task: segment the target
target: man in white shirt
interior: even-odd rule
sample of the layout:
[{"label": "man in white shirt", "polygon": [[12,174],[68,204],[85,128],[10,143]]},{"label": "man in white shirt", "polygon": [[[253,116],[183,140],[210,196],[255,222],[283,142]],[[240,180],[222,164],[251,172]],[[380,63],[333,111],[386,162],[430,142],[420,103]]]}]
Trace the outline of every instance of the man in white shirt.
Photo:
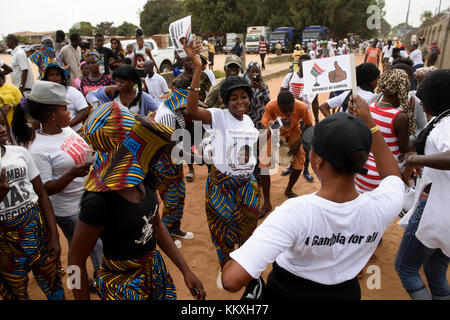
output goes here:
[{"label": "man in white shirt", "polygon": [[75,79],[82,76],[80,65],[81,59],[81,48],[82,40],[80,35],[75,33],[70,35],[70,44],[63,47],[59,53],[60,57],[63,61],[64,65],[69,66],[70,68],[70,77],[68,80],[68,85],[72,86]]},{"label": "man in white shirt", "polygon": [[[413,42],[411,48],[412,52],[410,54],[410,58],[413,62],[413,67],[412,65],[413,72],[422,67],[424,67],[422,52],[419,48],[418,44]],[[411,91],[416,90],[417,88],[417,83],[415,78],[411,76]]]},{"label": "man in white shirt", "polygon": [[34,79],[31,67],[30,67],[26,53],[22,49],[18,47],[19,43],[18,38],[14,35],[11,34],[6,37],[6,43],[9,48],[12,49],[11,56],[11,67],[13,71],[11,74],[12,84],[19,88],[22,93],[25,91],[30,91],[34,83]]},{"label": "man in white shirt", "polygon": [[169,93],[169,89],[166,80],[159,74],[154,72],[154,62],[151,60],[147,60],[144,64],[143,69],[146,74],[145,83],[148,93],[155,101],[159,106],[162,102],[161,98],[163,95]]}]

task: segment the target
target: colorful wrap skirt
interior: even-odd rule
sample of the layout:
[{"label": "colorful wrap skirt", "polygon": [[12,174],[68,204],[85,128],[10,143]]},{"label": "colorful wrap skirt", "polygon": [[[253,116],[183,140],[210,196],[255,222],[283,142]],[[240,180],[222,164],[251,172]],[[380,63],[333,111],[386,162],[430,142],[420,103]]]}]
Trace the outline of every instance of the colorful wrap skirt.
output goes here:
[{"label": "colorful wrap skirt", "polygon": [[49,262],[47,249],[49,238],[49,232],[45,221],[40,212],[39,205],[33,205],[26,213],[15,218],[0,222],[0,295],[6,300],[28,300],[29,296],[27,291],[28,285],[28,274],[31,270],[40,288],[49,300],[61,300],[65,298],[62,280],[58,272],[60,265],[60,261]]},{"label": "colorful wrap skirt", "polygon": [[155,170],[156,182],[156,187],[163,202],[162,217],[162,221],[170,234],[180,234],[181,220],[183,216],[185,200],[185,182],[183,178],[183,168],[182,164],[176,164],[171,161],[170,155],[163,153],[157,162]]},{"label": "colorful wrap skirt", "polygon": [[172,279],[166,268],[164,261],[160,253],[155,249],[148,254],[138,259],[126,260],[113,260],[103,257],[102,265],[98,274],[98,293],[103,300],[177,300],[176,289]]},{"label": "colorful wrap skirt", "polygon": [[212,164],[206,183],[206,213],[212,241],[216,249],[221,268],[230,259],[229,254],[234,250],[236,245],[239,247],[249,238],[255,229],[258,221],[262,216],[259,210],[260,193],[257,182],[254,176],[244,179],[235,178],[227,175],[221,172]]}]

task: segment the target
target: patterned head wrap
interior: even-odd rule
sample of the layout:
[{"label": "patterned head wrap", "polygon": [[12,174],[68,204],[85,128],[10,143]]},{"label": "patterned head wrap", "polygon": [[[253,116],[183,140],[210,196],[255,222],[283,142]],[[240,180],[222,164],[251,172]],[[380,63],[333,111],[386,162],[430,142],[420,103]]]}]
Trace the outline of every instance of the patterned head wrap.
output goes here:
[{"label": "patterned head wrap", "polygon": [[186,90],[182,88],[178,88],[174,90],[173,91],[169,97],[163,100],[165,104],[170,110],[175,111],[181,108],[186,106],[189,92]]},{"label": "patterned head wrap", "polygon": [[410,135],[415,135],[416,127],[416,120],[414,115],[410,107],[409,103],[408,96],[410,85],[409,78],[406,72],[402,70],[396,69],[392,69],[384,72],[378,81],[378,92],[384,94],[397,96],[399,98],[400,104],[403,110],[407,114],[409,121],[409,127],[408,131]]},{"label": "patterned head wrap", "polygon": [[85,140],[98,152],[98,156],[85,183],[86,190],[96,192],[102,192],[119,190],[137,185],[144,179],[149,169],[150,163],[162,152],[162,148],[171,141],[172,130],[168,127],[159,124],[148,118],[132,114],[128,109],[119,107],[115,102],[108,102],[97,108],[90,116],[83,127]]},{"label": "patterned head wrap", "polygon": [[53,65],[55,64],[59,66],[63,70],[65,77],[70,77],[70,68],[64,65],[61,59],[57,56],[54,48],[50,46],[46,45],[42,45],[39,50],[37,50],[29,57],[32,62],[38,66],[40,75],[39,75],[41,80],[44,77],[45,71],[49,65]]},{"label": "patterned head wrap", "polygon": [[414,73],[414,77],[419,83],[430,73],[436,70],[437,70],[437,68],[433,66],[429,67],[424,67],[417,69]]},{"label": "patterned head wrap", "polygon": [[253,67],[255,67],[259,69],[259,70],[261,69],[259,63],[255,61],[250,61],[244,74],[243,77],[245,79],[249,82],[251,82],[251,80],[249,74],[249,70]]},{"label": "patterned head wrap", "polygon": [[102,61],[101,57],[100,56],[100,55],[97,50],[93,50],[89,51],[86,55],[85,58],[92,57],[93,57],[97,64],[101,63]]}]

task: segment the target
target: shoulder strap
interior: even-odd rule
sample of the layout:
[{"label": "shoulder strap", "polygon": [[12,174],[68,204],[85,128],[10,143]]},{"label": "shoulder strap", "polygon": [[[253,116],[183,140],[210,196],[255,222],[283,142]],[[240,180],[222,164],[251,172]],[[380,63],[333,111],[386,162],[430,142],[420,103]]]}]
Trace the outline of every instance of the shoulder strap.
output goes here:
[{"label": "shoulder strap", "polygon": [[294,73],[295,72],[292,72],[288,82],[288,91],[289,89],[290,83],[293,77]]},{"label": "shoulder strap", "polygon": [[349,101],[352,94],[352,90],[350,90],[348,94],[344,100],[342,104],[342,108],[343,112],[347,112],[345,111],[347,110]]}]

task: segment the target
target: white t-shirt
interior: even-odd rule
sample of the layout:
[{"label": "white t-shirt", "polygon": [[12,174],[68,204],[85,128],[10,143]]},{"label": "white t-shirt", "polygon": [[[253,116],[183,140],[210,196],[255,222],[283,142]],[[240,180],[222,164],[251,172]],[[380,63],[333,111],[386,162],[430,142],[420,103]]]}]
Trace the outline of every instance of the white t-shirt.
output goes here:
[{"label": "white t-shirt", "polygon": [[315,59],[316,55],[314,50],[310,50],[309,53],[309,57],[310,55],[311,59]]},{"label": "white t-shirt", "polygon": [[214,73],[210,69],[206,69],[202,72],[205,72],[207,75],[213,87],[216,83],[216,81]]},{"label": "white t-shirt", "polygon": [[338,55],[343,55],[344,53],[344,49],[342,46],[337,49],[338,51]]},{"label": "white t-shirt", "polygon": [[34,79],[32,70],[29,64],[28,58],[27,58],[26,54],[22,48],[16,47],[11,53],[11,67],[13,71],[11,75],[12,84],[19,88],[21,83],[22,71],[28,70],[27,79],[26,78],[25,88],[31,89],[34,83]]},{"label": "white t-shirt", "polygon": [[412,51],[410,55],[410,59],[413,61],[413,65],[423,64],[422,55],[422,51],[419,49],[415,49],[417,50]]},{"label": "white t-shirt", "polygon": [[409,56],[407,52],[405,51],[407,50],[400,50],[400,56],[404,58],[408,58]]},{"label": "white t-shirt", "polygon": [[158,105],[162,102],[161,98],[164,94],[169,92],[169,89],[166,80],[160,75],[156,73],[155,72],[151,79],[148,75],[147,77],[146,75],[145,81],[147,88],[149,92],[148,93],[155,101]]},{"label": "white t-shirt", "polygon": [[[331,109],[337,108],[341,106],[344,102],[349,92],[350,91],[346,91],[341,94],[326,101],[330,108]],[[364,90],[359,87],[357,87],[357,95],[358,95],[366,101],[368,105],[369,105],[377,99],[377,95],[376,94],[369,91]],[[348,109],[345,111],[348,112]]]},{"label": "white t-shirt", "polygon": [[[418,186],[416,189],[415,203],[412,208],[398,224],[407,223],[417,207],[422,191],[429,183],[433,183],[415,236],[427,247],[433,249],[439,248],[446,256],[450,257],[450,216],[447,211],[450,206],[450,198],[447,191],[450,190],[450,171],[446,170],[439,170],[424,166],[421,179],[418,182]],[[441,120],[431,132],[428,137],[425,146],[425,155],[430,155],[450,151],[450,117],[446,117]]]},{"label": "white t-shirt", "polygon": [[309,94],[304,93],[304,78],[300,78],[297,72],[294,73],[290,73],[286,75],[284,79],[281,87],[285,89],[287,89],[293,94],[295,98],[300,100],[304,102],[307,106],[309,111],[311,112],[311,108],[310,107],[317,94]]},{"label": "white t-shirt", "polygon": [[6,152],[1,159],[1,168],[5,168],[10,190],[4,199],[0,203],[0,222],[9,220],[19,216],[25,213],[32,208],[34,204],[38,202],[38,197],[35,192],[31,182],[37,177],[39,176],[39,171],[36,166],[31,154],[27,149],[19,146],[13,146],[5,145]]},{"label": "white t-shirt", "polygon": [[[71,104],[67,105],[67,108],[70,113],[70,118],[71,120],[82,110],[88,107],[88,104],[83,94],[72,86],[67,86],[66,89],[66,96],[74,102]],[[80,123],[71,128],[74,130],[77,131],[81,128],[83,124],[81,123]]]},{"label": "white t-shirt", "polygon": [[392,55],[394,46],[393,48],[392,44],[389,49],[389,46],[384,46],[383,50],[382,51],[383,55],[384,53],[384,58],[390,58]]},{"label": "white t-shirt", "polygon": [[344,203],[335,203],[320,197],[315,194],[311,194],[288,200],[276,209],[255,231],[243,246],[230,254],[231,258],[238,262],[253,278],[258,278],[271,262],[276,261],[278,265],[296,276],[326,285],[334,285],[355,278],[364,267],[376,249],[381,238],[386,229],[402,209],[405,191],[404,185],[401,179],[395,176],[389,176],[383,180],[376,190],[358,196],[355,200]]},{"label": "white t-shirt", "polygon": [[[29,149],[32,154],[40,173],[43,184],[58,179],[77,164],[83,164],[86,156],[86,151],[90,149],[86,142],[70,127],[65,127],[60,134],[52,135],[44,135],[40,133],[40,130],[36,131],[36,137]],[[78,177],[68,184],[64,190],[50,197],[54,210],[55,216],[66,217],[79,213],[79,204],[84,188],[85,177]]]},{"label": "white t-shirt", "polygon": [[241,121],[237,119],[230,113],[228,109],[210,108],[212,121],[211,126],[207,125],[203,127],[210,133],[211,145],[213,150],[212,159],[215,167],[221,172],[233,177],[240,178],[247,178],[251,176],[256,165],[255,148],[259,137],[259,133],[249,115],[244,115]]}]

